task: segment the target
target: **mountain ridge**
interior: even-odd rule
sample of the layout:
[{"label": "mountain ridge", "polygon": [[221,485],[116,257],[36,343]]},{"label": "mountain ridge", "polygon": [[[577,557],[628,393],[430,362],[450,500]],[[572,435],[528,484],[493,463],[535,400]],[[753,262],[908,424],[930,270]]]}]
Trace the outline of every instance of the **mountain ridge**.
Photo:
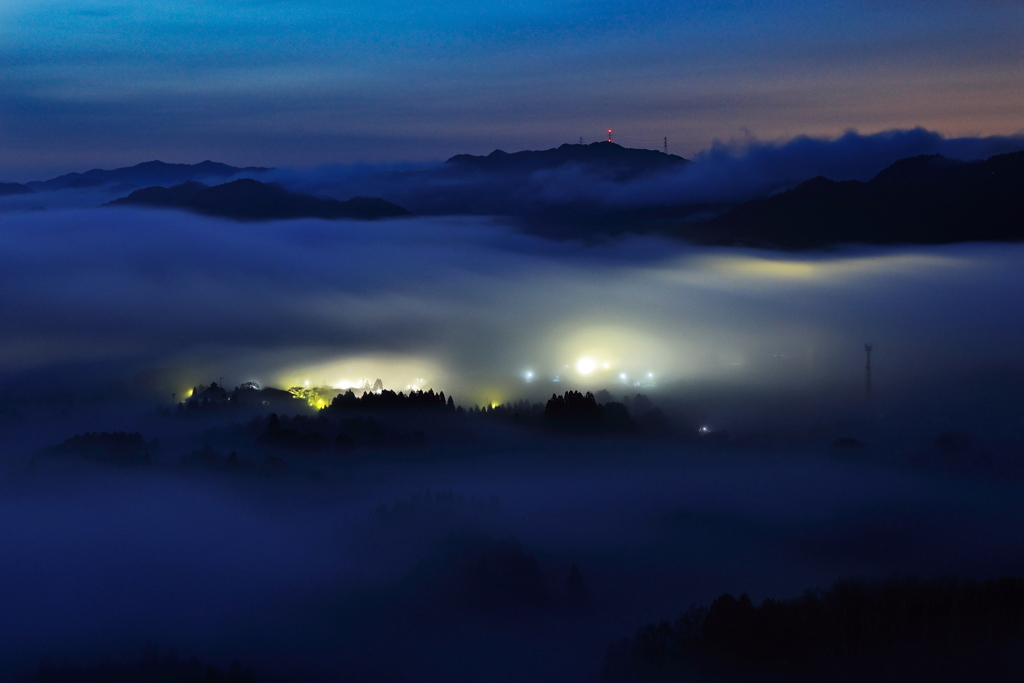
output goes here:
[{"label": "mountain ridge", "polygon": [[526,150],[510,153],[497,149],[486,155],[457,154],[446,160],[444,165],[450,169],[460,167],[488,172],[505,173],[513,172],[526,173],[557,168],[572,163],[583,165],[608,167],[622,180],[640,176],[649,172],[689,163],[685,158],[655,150],[628,148],[608,141],[586,144],[564,143],[558,147],[545,150]]},{"label": "mountain ridge", "polygon": [[43,181],[30,181],[24,185],[35,191],[45,191],[76,188],[93,187],[110,183],[128,183],[136,186],[175,185],[185,182],[204,179],[227,178],[242,174],[260,175],[274,169],[265,167],[236,167],[208,160],[195,164],[176,164],[153,160],[127,167],[123,167],[107,170],[96,168],[80,173],[68,173]]},{"label": "mountain ridge", "polygon": [[0,182],[0,196],[6,196],[24,194],[30,194],[34,192],[31,188],[23,184],[17,183],[6,183]]},{"label": "mountain ridge", "polygon": [[787,249],[811,249],[847,243],[889,244],[938,244],[971,241],[1024,241],[1024,151],[992,156],[982,161],[961,161],[937,155],[925,155],[898,160],[866,182],[854,180],[834,181],[819,175],[779,194],[742,202],[707,223],[676,227],[675,235],[706,244],[737,245]]},{"label": "mountain ridge", "polygon": [[245,178],[210,187],[194,180],[167,188],[156,186],[136,190],[129,195],[109,202],[103,206],[142,206],[188,210],[200,214],[249,221],[273,220],[299,218],[321,218],[328,219],[347,218],[367,220],[405,216],[410,213],[402,207],[377,197],[354,197],[348,200],[325,199],[309,195],[294,193],[280,186]]}]

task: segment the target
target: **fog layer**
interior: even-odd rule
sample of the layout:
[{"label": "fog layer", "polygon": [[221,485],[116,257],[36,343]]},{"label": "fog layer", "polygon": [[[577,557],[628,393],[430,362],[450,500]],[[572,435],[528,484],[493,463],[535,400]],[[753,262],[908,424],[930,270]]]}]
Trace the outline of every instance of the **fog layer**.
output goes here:
[{"label": "fog layer", "polygon": [[[134,656],[147,639],[225,665],[236,656],[267,680],[335,681],[341,671],[357,680],[593,681],[599,674],[604,647],[652,619],[674,618],[690,603],[747,590],[755,599],[792,596],[850,574],[947,573],[983,578],[1024,571],[1017,541],[1024,524],[1019,494],[1022,246],[969,244],[785,254],[725,249],[699,249],[649,236],[591,245],[526,236],[498,220],[442,217],[369,222],[305,220],[243,224],[170,211],[53,209],[3,215],[0,274],[3,465],[0,489],[0,606],[4,615],[0,676],[30,673],[40,657],[86,661]],[[166,410],[198,382],[345,385],[378,378],[395,391],[417,386],[443,390],[465,406],[547,396],[572,388],[649,395],[674,421],[677,437],[572,438],[466,415],[455,440],[309,456],[289,456],[283,475],[259,474],[268,453],[230,424],[250,416],[177,417]],[[138,429],[163,444],[146,469],[32,457],[78,432]],[[479,558],[502,558],[533,583],[522,605],[484,584],[461,581]],[[250,470],[207,470],[182,457],[201,447],[237,453]],[[587,609],[567,599],[566,577],[575,563],[586,582]],[[872,395],[866,398],[863,343],[874,343]],[[861,448],[834,450],[836,437],[853,439]],[[699,424],[722,436],[694,438]]]},{"label": "fog layer", "polygon": [[1019,266],[1024,250],[1016,245],[957,245],[933,248],[849,249],[799,256],[697,248],[655,238],[631,238],[599,246],[552,242],[519,234],[489,219],[420,218],[369,223],[313,220],[242,224],[169,211],[95,209],[5,215],[0,299],[6,318],[0,349],[0,370],[9,382],[35,377],[61,386],[140,379],[161,396],[221,377],[230,386],[249,380],[278,385],[308,381],[337,386],[380,377],[388,388],[431,387],[459,395],[466,403],[502,401],[524,395],[539,397],[566,385],[609,389],[710,380],[779,386],[862,382],[863,342],[874,342],[878,386],[995,368],[1020,368],[1022,327],[1014,303],[1023,284]]}]

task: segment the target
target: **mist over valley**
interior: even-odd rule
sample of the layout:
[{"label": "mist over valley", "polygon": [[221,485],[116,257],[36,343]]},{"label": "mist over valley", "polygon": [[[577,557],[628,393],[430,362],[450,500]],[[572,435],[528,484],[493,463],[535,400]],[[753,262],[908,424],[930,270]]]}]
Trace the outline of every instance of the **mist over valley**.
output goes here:
[{"label": "mist over valley", "polygon": [[[826,218],[810,242],[769,249],[688,238],[682,226],[716,226],[733,212],[784,201],[817,174],[870,193],[894,167],[981,169],[1019,156],[1019,138],[950,139],[914,130],[710,149],[692,159],[598,143],[402,167],[254,168],[149,164],[33,184],[0,196],[0,309],[5,315],[0,347],[0,533],[1,677],[14,680],[192,680],[199,676],[268,681],[557,681],[834,679],[838,670],[885,680],[935,680],[934,647],[946,646],[950,680],[972,671],[1013,680],[1024,614],[1016,598],[1024,560],[1017,541],[1024,525],[1022,416],[1024,248],[1015,232],[990,242],[965,239],[834,239]],[[864,621],[864,639],[786,631],[785,614],[881,614],[909,600],[943,616],[941,638],[927,619]],[[354,197],[378,197],[383,215],[316,214]],[[193,203],[214,189],[226,204]]]}]

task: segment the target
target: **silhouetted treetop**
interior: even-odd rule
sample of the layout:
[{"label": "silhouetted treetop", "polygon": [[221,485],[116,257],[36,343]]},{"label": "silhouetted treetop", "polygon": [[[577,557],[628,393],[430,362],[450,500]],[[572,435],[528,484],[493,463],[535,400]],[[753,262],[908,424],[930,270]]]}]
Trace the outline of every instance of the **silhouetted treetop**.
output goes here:
[{"label": "silhouetted treetop", "polygon": [[592,393],[588,392],[584,395],[580,392],[571,390],[566,392],[561,396],[554,393],[547,403],[544,414],[546,419],[557,422],[584,424],[590,423],[599,424],[603,417],[603,412]]},{"label": "silhouetted treetop", "polygon": [[[263,445],[286,450],[313,452],[321,452],[327,450],[331,444],[331,440],[324,431],[300,431],[299,429],[283,427],[277,414],[271,413],[268,418],[266,431],[257,438],[257,442]],[[329,422],[325,422],[324,427],[329,428]],[[298,421],[298,417],[293,422]]]},{"label": "silhouetted treetop", "polygon": [[[692,607],[673,624],[663,622],[638,629],[636,636],[609,648],[604,677],[606,681],[684,680],[687,671],[769,673],[786,678],[815,666],[827,681],[870,661],[884,674],[887,662],[910,659],[919,663],[938,663],[938,670],[926,667],[927,676],[913,680],[932,680],[945,667],[977,664],[977,656],[999,651],[988,649],[999,644],[1019,644],[1024,632],[1024,579],[1005,577],[980,583],[946,577],[933,579],[840,580],[826,593],[809,592],[795,600],[766,600],[756,606],[745,593],[738,598],[724,593],[707,608]],[[1019,657],[1004,663],[1016,667],[1017,674],[1024,674],[1024,663]]]},{"label": "silhouetted treetop", "polygon": [[150,464],[151,454],[159,451],[160,447],[156,438],[147,443],[139,432],[88,432],[83,434],[77,434],[58,445],[40,452],[40,455],[55,454],[74,454],[87,459],[122,465],[135,465]]},{"label": "silhouetted treetop", "polygon": [[432,389],[425,391],[410,391],[407,395],[401,392],[396,392],[389,390],[382,390],[378,393],[374,392],[366,392],[358,398],[352,390],[337,395],[326,409],[331,412],[336,412],[350,410],[383,411],[401,409],[426,409],[444,411],[455,411],[454,401],[446,398],[443,392],[436,393]]},{"label": "silhouetted treetop", "polygon": [[561,395],[553,394],[544,408],[544,420],[549,426],[576,430],[593,431],[634,431],[635,427],[625,404],[612,402],[604,405],[598,404],[594,395],[589,392],[585,394],[570,390]]},{"label": "silhouetted treetop", "polygon": [[511,537],[497,540],[484,536],[458,536],[447,539],[431,558],[421,564],[417,571],[418,579],[430,586],[428,598],[440,602],[439,607],[495,617],[506,617],[545,609],[553,606],[553,596],[547,585],[546,578],[535,557],[524,550],[520,543]]}]

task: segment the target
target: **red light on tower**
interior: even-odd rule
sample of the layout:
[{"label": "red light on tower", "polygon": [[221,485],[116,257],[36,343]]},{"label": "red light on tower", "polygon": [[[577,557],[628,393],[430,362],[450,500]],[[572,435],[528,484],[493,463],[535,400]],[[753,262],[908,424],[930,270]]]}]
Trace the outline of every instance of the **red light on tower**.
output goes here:
[{"label": "red light on tower", "polygon": [[612,142],[612,129],[608,129],[607,132],[607,142]]}]

